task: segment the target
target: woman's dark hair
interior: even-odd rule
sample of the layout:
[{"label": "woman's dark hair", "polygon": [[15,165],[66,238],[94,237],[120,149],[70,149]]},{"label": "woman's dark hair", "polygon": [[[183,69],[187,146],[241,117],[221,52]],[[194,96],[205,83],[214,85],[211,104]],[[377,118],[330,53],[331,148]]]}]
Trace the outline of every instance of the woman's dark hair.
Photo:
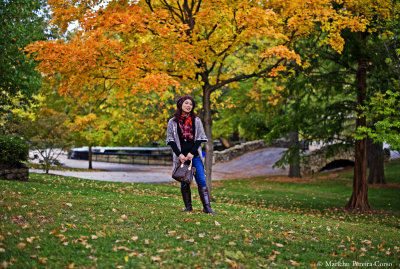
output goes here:
[{"label": "woman's dark hair", "polygon": [[187,95],[179,98],[177,102],[177,109],[174,114],[174,121],[178,122],[182,113],[182,106],[184,102],[185,101],[189,99],[192,103],[193,105],[192,109],[190,113],[191,118],[193,123],[196,117],[196,113],[195,115],[194,110],[196,106],[196,104],[194,100],[191,96],[187,96]]}]

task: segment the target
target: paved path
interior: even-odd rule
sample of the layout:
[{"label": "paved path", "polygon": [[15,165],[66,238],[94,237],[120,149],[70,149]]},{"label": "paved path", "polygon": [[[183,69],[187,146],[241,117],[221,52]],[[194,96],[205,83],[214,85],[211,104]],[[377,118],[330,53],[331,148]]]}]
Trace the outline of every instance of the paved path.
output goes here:
[{"label": "paved path", "polygon": [[[52,170],[48,173],[59,175],[75,177],[96,180],[124,182],[159,183],[175,182],[171,177],[172,166],[156,166],[121,164],[102,162],[93,162],[93,169],[103,170],[101,171],[90,172],[64,171]],[[267,148],[248,153],[228,162],[215,164],[213,167],[213,180],[217,180],[237,178],[245,178],[259,176],[265,176],[277,174],[285,174],[286,172],[280,169],[272,169],[273,164],[280,159],[280,154],[286,149],[280,148]],[[59,161],[68,167],[78,168],[82,168],[86,169],[88,165],[88,161],[66,159],[68,158],[64,155],[59,157]],[[30,169],[30,172],[43,173],[43,170]]]}]

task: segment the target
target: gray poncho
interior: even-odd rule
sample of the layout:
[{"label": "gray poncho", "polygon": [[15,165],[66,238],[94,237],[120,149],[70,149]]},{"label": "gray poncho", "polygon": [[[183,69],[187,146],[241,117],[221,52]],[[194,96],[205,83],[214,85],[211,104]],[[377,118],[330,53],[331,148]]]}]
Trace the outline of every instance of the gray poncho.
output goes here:
[{"label": "gray poncho", "polygon": [[[175,122],[172,117],[168,122],[167,131],[167,137],[166,142],[167,144],[172,141],[174,141],[177,145],[178,149],[181,150],[180,139],[179,141],[177,126],[177,122]],[[206,142],[208,140],[206,135],[205,134],[202,123],[200,119],[201,118],[196,117],[195,122],[195,128],[194,141],[196,141],[201,140]],[[173,169],[175,168],[175,164],[179,162],[179,158],[173,152]],[[199,156],[204,165],[204,159],[202,155],[202,151],[201,144],[198,149]]]}]

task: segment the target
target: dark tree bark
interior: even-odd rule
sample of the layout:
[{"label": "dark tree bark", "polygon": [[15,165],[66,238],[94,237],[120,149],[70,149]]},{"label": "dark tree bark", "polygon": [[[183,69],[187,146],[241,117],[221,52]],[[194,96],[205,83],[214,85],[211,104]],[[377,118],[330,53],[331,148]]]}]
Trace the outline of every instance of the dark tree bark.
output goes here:
[{"label": "dark tree bark", "polygon": [[[371,207],[368,200],[368,187],[366,175],[367,169],[367,140],[365,137],[364,139],[355,141],[355,162],[353,184],[353,191],[350,199],[345,208],[346,210],[361,212],[370,211]],[[366,99],[367,87],[366,83],[368,62],[366,58],[361,55],[358,60],[358,66],[356,75],[357,89],[357,110],[356,129],[362,126],[366,126],[366,118],[362,114],[360,107],[364,105]],[[365,45],[366,33],[360,33],[360,43]]]},{"label": "dark tree bark", "polygon": [[211,182],[212,176],[213,149],[212,123],[211,100],[210,101],[211,90],[209,86],[205,85],[203,88],[203,99],[204,119],[203,117],[204,124],[204,128],[208,141],[205,146],[205,167],[206,183],[208,188],[209,194],[210,199],[213,200],[212,191],[212,186]]},{"label": "dark tree bark", "polygon": [[89,164],[88,169],[91,169],[89,170],[93,169],[92,166],[92,146],[89,146],[88,153],[88,158]]},{"label": "dark tree bark", "polygon": [[373,143],[372,139],[367,139],[367,156],[369,171],[368,183],[371,184],[386,184],[386,181],[384,171],[384,154],[383,147],[382,143]]},{"label": "dark tree bark", "polygon": [[290,147],[293,148],[293,152],[292,150],[293,156],[291,163],[290,161],[289,173],[289,177],[293,178],[294,177],[301,177],[300,168],[300,155],[299,140],[299,136],[297,131],[293,131],[291,132],[290,133]]}]

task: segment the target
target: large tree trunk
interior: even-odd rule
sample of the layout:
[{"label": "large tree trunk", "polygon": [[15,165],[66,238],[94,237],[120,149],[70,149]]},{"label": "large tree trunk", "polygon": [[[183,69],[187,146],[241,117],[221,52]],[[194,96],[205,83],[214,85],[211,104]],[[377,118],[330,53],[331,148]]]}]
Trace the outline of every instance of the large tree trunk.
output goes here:
[{"label": "large tree trunk", "polygon": [[212,191],[212,173],[213,151],[213,147],[212,124],[211,102],[210,98],[211,92],[209,88],[205,86],[203,89],[203,99],[204,119],[203,117],[205,133],[208,139],[205,148],[205,165],[206,183],[208,188],[209,194],[210,199],[213,200]]},{"label": "large tree trunk", "polygon": [[93,170],[92,165],[92,146],[89,146],[88,155],[89,167],[87,168],[91,170],[92,168]]},{"label": "large tree trunk", "polygon": [[[368,201],[368,187],[366,175],[367,169],[367,140],[365,137],[364,139],[355,141],[355,162],[353,182],[353,190],[351,198],[345,207],[345,209],[353,211],[363,212],[371,210],[371,207]],[[357,83],[357,110],[356,129],[362,126],[366,126],[366,118],[362,114],[360,107],[364,105],[366,97],[367,87],[366,83],[368,62],[365,57],[361,56],[359,57],[356,77]],[[361,44],[365,44],[366,33],[360,33]]]},{"label": "large tree trunk", "polygon": [[293,149],[292,154],[293,152],[293,157],[291,163],[290,161],[289,173],[289,177],[293,178],[294,177],[301,177],[300,168],[300,155],[299,140],[299,136],[297,131],[293,131],[291,132],[290,133],[290,145]]},{"label": "large tree trunk", "polygon": [[371,184],[386,184],[386,181],[384,173],[384,154],[383,147],[382,143],[373,143],[372,139],[368,138],[367,141],[367,156],[369,171],[368,183]]}]

